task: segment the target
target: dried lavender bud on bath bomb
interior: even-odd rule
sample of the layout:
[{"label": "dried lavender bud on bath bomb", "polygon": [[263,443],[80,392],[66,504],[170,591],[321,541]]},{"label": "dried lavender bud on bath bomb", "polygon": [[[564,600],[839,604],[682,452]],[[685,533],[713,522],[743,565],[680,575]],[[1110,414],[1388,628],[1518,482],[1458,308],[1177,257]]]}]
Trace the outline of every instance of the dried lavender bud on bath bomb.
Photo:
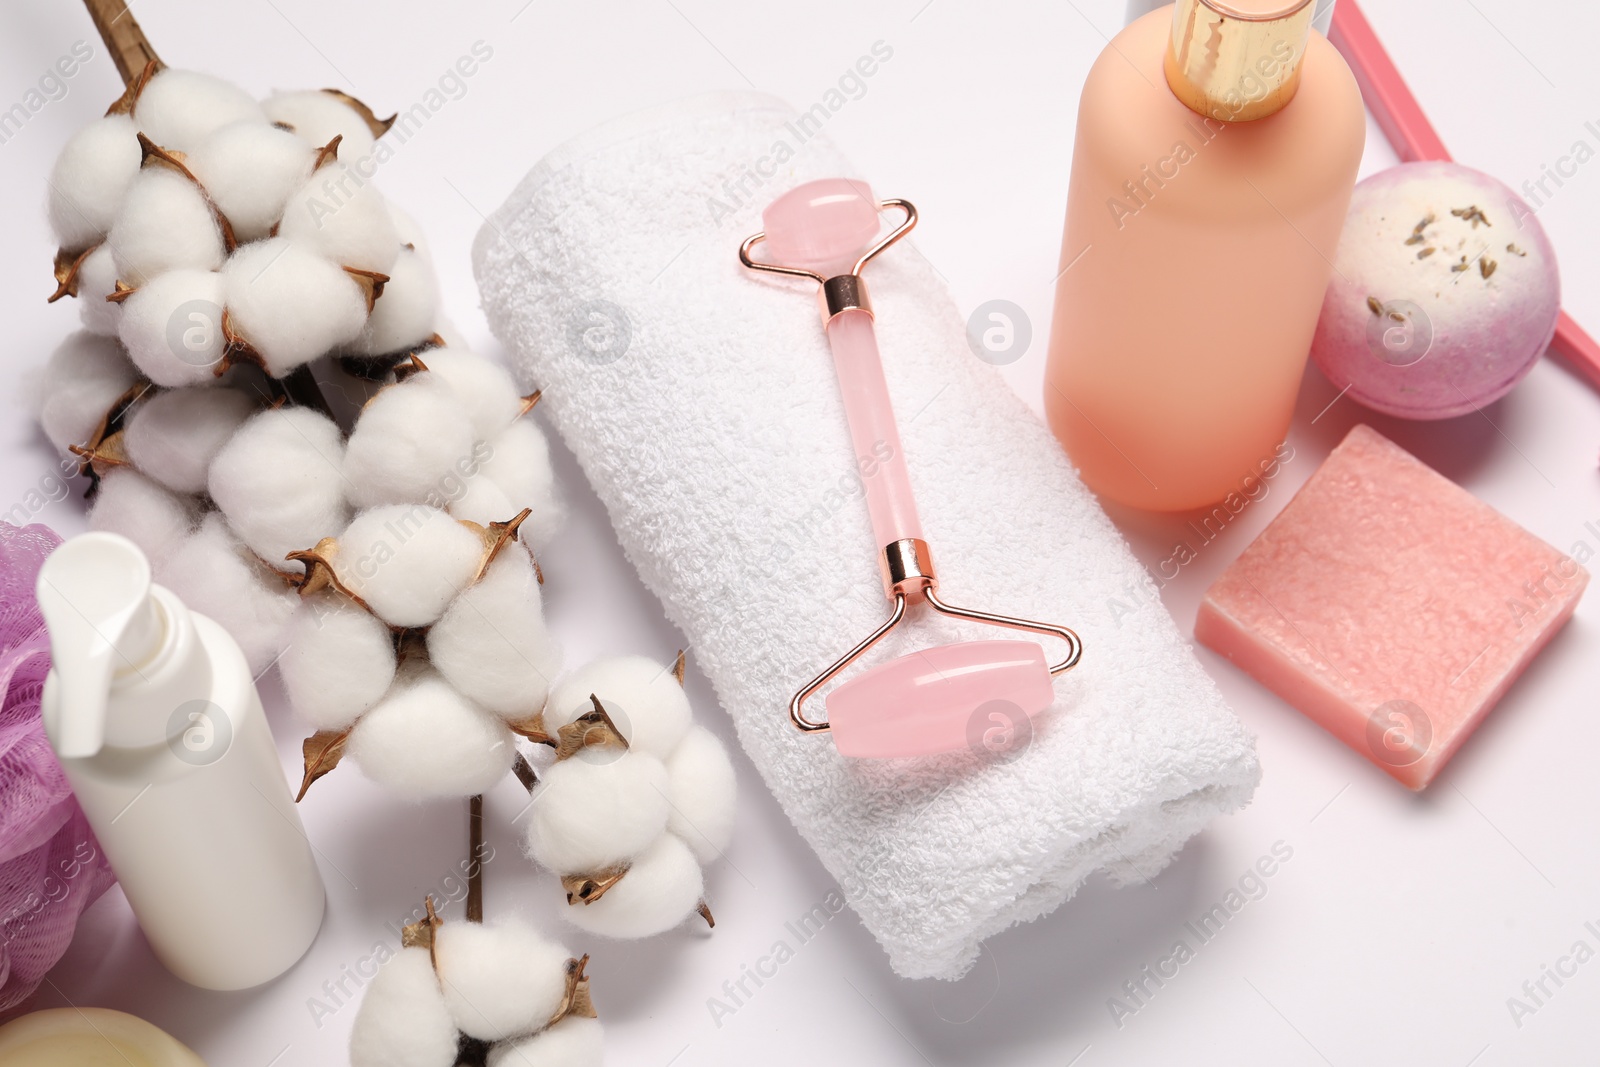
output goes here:
[{"label": "dried lavender bud on bath bomb", "polygon": [[649,937],[673,928],[695,913],[703,892],[702,870],[687,845],[675,835],[664,834],[634,861],[626,873],[598,899],[586,904],[569,905],[561,913],[571,924],[594,934],[622,939]]},{"label": "dried lavender bud on bath bomb", "polygon": [[458,1042],[456,1024],[449,1013],[427,949],[422,947],[402,948],[382,966],[365,991],[350,1034],[350,1067],[455,1067]]},{"label": "dried lavender bud on bath bomb", "polygon": [[630,861],[657,840],[666,829],[669,813],[667,772],[659,760],[641,753],[613,748],[584,752],[555,764],[546,771],[529,810],[526,837],[529,852],[535,861],[558,874],[593,874]]},{"label": "dried lavender bud on bath bomb", "polygon": [[1514,192],[1490,176],[1448,161],[1401,164],[1369,177],[1356,186],[1312,347],[1312,356],[1331,382],[1370,408],[1403,418],[1442,419],[1469,413],[1504,396],[1531,370],[1553,335],[1560,308],[1560,286],[1554,251],[1532,211]]},{"label": "dried lavender bud on bath bomb", "polygon": [[543,1026],[560,1008],[567,987],[566,962],[572,954],[518,920],[484,923],[447,923],[434,932],[437,968],[447,1007],[460,1030],[470,1036],[491,1042],[518,1036]]}]

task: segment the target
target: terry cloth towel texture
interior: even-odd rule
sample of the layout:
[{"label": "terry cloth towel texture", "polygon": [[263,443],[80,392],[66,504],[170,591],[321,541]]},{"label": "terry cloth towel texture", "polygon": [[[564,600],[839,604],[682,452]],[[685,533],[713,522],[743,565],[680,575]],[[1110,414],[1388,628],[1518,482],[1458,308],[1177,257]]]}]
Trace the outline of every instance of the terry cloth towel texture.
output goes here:
[{"label": "terry cloth towel texture", "polygon": [[[869,761],[840,758],[826,734],[802,734],[788,721],[787,702],[798,688],[887,617],[862,488],[812,284],[751,274],[736,261],[740,240],[761,228],[760,209],[785,190],[818,177],[859,176],[822,134],[805,137],[790,107],[765,95],[719,93],[628,116],[561,146],[537,164],[477,235],[473,262],[486,313],[524,385],[544,389],[544,410],[605,504],[625,552],[707,673],[752,762],[902,976],[956,979],[976,960],[985,937],[1051,912],[1100,869],[1120,883],[1147,879],[1212,818],[1247,804],[1260,775],[1252,738],[1230,711],[1163,607],[1149,578],[1040,420],[968,346],[962,320],[937,272],[904,241],[867,267],[882,355],[942,592],[951,603],[1069,624],[1084,638],[1082,665],[1055,680],[1056,702],[1018,743],[914,760]],[[873,657],[875,661],[950,640],[1020,635],[930,618],[924,605]],[[1052,662],[1063,653],[1058,641],[1043,640]]]}]

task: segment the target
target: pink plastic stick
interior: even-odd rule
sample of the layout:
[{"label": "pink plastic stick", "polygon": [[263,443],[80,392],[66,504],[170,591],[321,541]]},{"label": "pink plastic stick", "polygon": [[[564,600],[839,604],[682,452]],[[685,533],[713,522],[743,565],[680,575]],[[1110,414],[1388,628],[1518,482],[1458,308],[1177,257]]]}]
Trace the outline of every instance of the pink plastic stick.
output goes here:
[{"label": "pink plastic stick", "polygon": [[[1450,154],[1364,16],[1356,0],[1338,0],[1328,37],[1349,63],[1368,107],[1402,162],[1451,160]],[[1600,389],[1600,346],[1566,312],[1561,312],[1550,348],[1587,378],[1593,386]]]},{"label": "pink plastic stick", "polygon": [[860,476],[863,480],[871,524],[880,549],[900,539],[924,538],[875,336],[872,316],[861,309],[851,309],[834,316],[827,327]]}]

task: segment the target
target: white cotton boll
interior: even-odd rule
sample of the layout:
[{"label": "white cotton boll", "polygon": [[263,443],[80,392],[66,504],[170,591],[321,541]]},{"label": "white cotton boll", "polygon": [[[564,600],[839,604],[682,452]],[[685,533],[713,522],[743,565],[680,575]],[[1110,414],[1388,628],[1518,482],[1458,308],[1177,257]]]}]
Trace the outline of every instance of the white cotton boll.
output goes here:
[{"label": "white cotton boll", "polygon": [[181,498],[131,467],[113,468],[101,478],[88,518],[89,528],[119,534],[136,544],[154,565],[173,556],[189,536],[198,516],[193,500]]},{"label": "white cotton boll", "polygon": [[141,405],[128,420],[123,439],[130,459],[144,473],[177,493],[198,494],[206,491],[209,466],[215,455],[250,415],[255,405],[252,397],[238,390],[222,387],[189,387],[160,392]]},{"label": "white cotton boll", "polygon": [[390,625],[405,627],[426,626],[436,621],[448,605],[472,580],[484,551],[481,538],[441,510],[418,504],[380,506],[361,512],[340,536],[335,568],[342,581]]},{"label": "white cotton boll", "polygon": [[288,200],[278,234],[300,243],[342,266],[386,273],[397,259],[401,244],[386,202],[373,184],[345,163],[336,161],[319,169]]},{"label": "white cotton boll", "polygon": [[236,239],[241,243],[265,237],[281,216],[289,197],[311,173],[314,151],[292,134],[256,120],[226,124],[206,137],[184,161],[233,228]]},{"label": "white cotton boll", "polygon": [[446,1006],[426,947],[403,947],[383,965],[367,987],[350,1033],[350,1067],[455,1067],[459,1041],[456,1026]]},{"label": "white cotton boll", "polygon": [[264,122],[264,116],[257,102],[241,89],[222,79],[195,71],[168,68],[154,75],[140,93],[133,115],[134,121],[147,137],[161,147],[186,153],[194,151],[208,135],[224,125],[245,120]]},{"label": "white cotton boll", "polygon": [[571,956],[567,950],[520,921],[490,923],[446,923],[435,932],[437,972],[446,1003],[459,1029],[468,1035],[486,1041],[504,1040],[543,1026],[559,1010],[566,990],[566,962]]},{"label": "white cotton boll", "polygon": [[421,374],[379,392],[364,407],[353,428],[345,455],[344,471],[349,499],[357,507],[436,500],[476,465],[472,427],[456,395],[429,374]]},{"label": "white cotton boll", "polygon": [[530,555],[520,544],[506,544],[480,580],[462,592],[430,629],[426,642],[431,663],[463,694],[509,720],[524,719],[541,709],[560,664],[560,652],[543,619],[540,589]]},{"label": "white cotton boll", "polygon": [[301,564],[284,560],[287,553],[313,548],[322,538],[337,535],[349,518],[340,471],[344,447],[338,426],[322,414],[301,407],[263,411],[251,417],[216,455],[208,472],[209,493],[240,538],[274,568],[295,574],[303,569]]},{"label": "white cotton boll", "polygon": [[221,624],[241,646],[253,674],[266,669],[281,650],[285,629],[299,599],[279,575],[272,573],[231,534],[221,514],[213,512],[205,516],[199,528],[170,555],[165,566],[157,566],[156,579],[177,594],[187,606]]},{"label": "white cotton boll", "polygon": [[460,330],[448,316],[441,314],[435,322],[434,330],[442,339],[446,348],[461,350],[467,347],[465,338]]},{"label": "white cotton boll", "polygon": [[138,288],[166,271],[181,268],[210,271],[222,267],[225,252],[221,231],[200,189],[192,181],[164,165],[142,169],[129,186],[122,207],[107,237],[121,282]]},{"label": "white cotton boll", "polygon": [[117,270],[114,258],[108,245],[101,244],[85,258],[78,268],[77,281],[78,288],[76,298],[83,327],[91,332],[110,337],[118,336],[122,311],[122,304],[105,299],[116,290]]},{"label": "white cotton boll", "polygon": [[122,312],[116,330],[135,365],[155,384],[165,386],[196,385],[214,380],[226,346],[222,330],[223,275],[207,270],[195,270],[185,267],[167,271],[139,287],[122,302]]},{"label": "white cotton boll", "polygon": [[465,699],[436,673],[426,670],[398,678],[387,695],[358,719],[347,742],[347,752],[368,777],[392,789],[425,796],[468,796],[485,792],[507,774],[516,753],[512,733],[499,719]]},{"label": "white cotton boll", "polygon": [[495,440],[521,415],[523,402],[509,373],[498,363],[464,349],[447,347],[427,350],[421,357],[434,377],[445,384],[457,395],[467,411],[477,439],[487,441]]},{"label": "white cotton boll", "polygon": [[663,834],[669,817],[668,775],[660,759],[637,752],[609,747],[584,752],[553,764],[545,773],[530,805],[525,839],[529,854],[538,863],[558,874],[594,874],[634,859]]},{"label": "white cotton boll", "polygon": [[635,860],[626,873],[598,899],[586,904],[570,904],[563,912],[564,917],[575,926],[596,935],[625,939],[648,937],[673,928],[694,913],[702,899],[703,879],[701,869],[687,845],[675,835],[664,834]]},{"label": "white cotton boll", "polygon": [[525,418],[514,422],[490,443],[490,455],[480,466],[480,475],[493,481],[511,501],[514,509],[531,508],[531,514],[522,527],[524,537],[538,549],[548,545],[565,521],[565,508],[557,496],[547,440],[538,426],[530,419]]},{"label": "white cotton boll", "polygon": [[228,261],[223,273],[230,323],[261,356],[269,373],[277,378],[358,336],[367,318],[366,297],[360,285],[337,265],[308,248],[300,247],[280,237],[253,242],[240,248]]},{"label": "white cotton boll", "polygon": [[279,669],[289,699],[296,712],[317,730],[338,730],[348,726],[385,696],[396,674],[396,657],[393,634],[383,622],[341,595],[329,593],[302,600],[287,631]]},{"label": "white cotton boll", "polygon": [[424,256],[415,251],[402,248],[394,262],[386,272],[389,277],[361,334],[349,348],[352,353],[366,355],[379,355],[413,349],[432,335],[439,299],[438,283],[431,265]]},{"label": "white cotton boll", "polygon": [[222,275],[210,271],[182,268],[162,273],[124,299],[118,334],[135,366],[158,386],[173,387],[213,383],[226,347],[222,326],[224,288]]},{"label": "white cotton boll", "polygon": [[68,141],[57,158],[50,177],[48,210],[51,227],[60,247],[77,250],[100,241],[112,227],[129,186],[140,170],[142,153],[133,121],[127,115],[111,115],[95,120],[79,130]]},{"label": "white cotton boll", "polygon": [[736,783],[733,766],[721,741],[707,729],[697,725],[692,727],[666,761],[671,809],[667,828],[682,838],[702,864],[719,858],[731,839],[735,809]]},{"label": "white cotton boll", "polygon": [[685,692],[669,668],[640,655],[598,659],[578,668],[553,689],[544,714],[546,729],[552,732],[591,710],[590,694],[598,696],[633,749],[664,759],[678,746],[691,726],[691,709]]},{"label": "white cotton boll", "polygon": [[598,1019],[572,1015],[531,1036],[498,1045],[490,1050],[486,1067],[603,1067],[604,1059],[602,1027]]},{"label": "white cotton boll", "polygon": [[429,266],[431,271],[433,263],[430,245],[422,228],[415,218],[397,204],[391,202],[388,206],[393,223],[402,246],[409,245],[418,253]]},{"label": "white cotton boll", "polygon": [[448,505],[450,513],[455,517],[487,526],[493,522],[508,521],[522,509],[513,506],[503,491],[492,481],[480,474],[476,474],[465,481]]},{"label": "white cotton boll", "polygon": [[262,102],[262,109],[270,121],[291,127],[295,135],[308,145],[317,148],[325,147],[336,135],[342,138],[338,150],[339,158],[352,162],[371,154],[375,146],[375,141],[364,119],[352,108],[331,93],[317,90],[275,93]]},{"label": "white cotton boll", "polygon": [[52,444],[64,453],[70,445],[85,445],[113,405],[139,378],[116,340],[80,330],[68,336],[54,351],[37,382],[35,403],[38,420]]}]

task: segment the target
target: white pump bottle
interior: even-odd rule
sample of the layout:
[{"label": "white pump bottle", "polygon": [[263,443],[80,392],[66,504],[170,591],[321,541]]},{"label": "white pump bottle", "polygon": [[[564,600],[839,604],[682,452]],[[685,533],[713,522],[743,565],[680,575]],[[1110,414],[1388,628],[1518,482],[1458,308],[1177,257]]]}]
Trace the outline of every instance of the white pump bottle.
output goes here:
[{"label": "white pump bottle", "polygon": [[115,534],[91,533],[68,540],[46,559],[39,573],[36,595],[50,635],[52,666],[41,697],[44,730],[155,954],[175,975],[196,986],[220,990],[248,988],[280,975],[304,954],[321,926],[325,892],[244,656],[233,639],[214,621],[189,611],[173,593],[152,583],[149,564],[135,544]]}]

